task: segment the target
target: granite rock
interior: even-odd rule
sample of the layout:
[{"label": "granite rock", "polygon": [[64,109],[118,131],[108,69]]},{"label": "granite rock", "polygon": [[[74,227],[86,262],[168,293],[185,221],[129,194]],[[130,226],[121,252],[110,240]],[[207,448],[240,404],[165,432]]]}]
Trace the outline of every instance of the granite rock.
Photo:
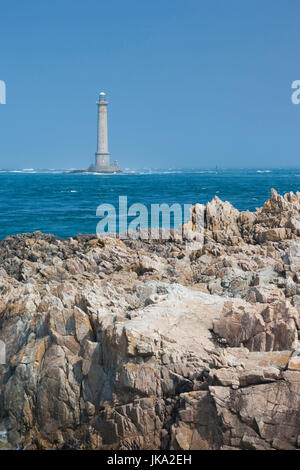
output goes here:
[{"label": "granite rock", "polygon": [[[11,236],[0,242],[0,339],[6,344],[6,364],[0,365],[0,431],[6,447],[42,449],[298,449],[300,440],[300,345],[299,341],[300,315],[300,193],[280,195],[273,189],[270,199],[254,212],[240,212],[230,204],[216,197],[205,206],[198,204],[191,211],[190,221],[177,232],[151,241],[142,232],[121,241],[114,233],[99,239],[94,235],[80,235],[64,240],[40,232]],[[197,218],[200,214],[202,218],[203,240],[201,246],[191,250],[189,241],[197,239]]]}]

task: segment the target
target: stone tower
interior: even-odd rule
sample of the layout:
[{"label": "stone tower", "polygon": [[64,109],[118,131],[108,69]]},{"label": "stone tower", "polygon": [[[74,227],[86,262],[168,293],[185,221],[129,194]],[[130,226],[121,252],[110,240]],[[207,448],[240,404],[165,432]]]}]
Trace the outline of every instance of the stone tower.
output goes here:
[{"label": "stone tower", "polygon": [[97,103],[98,107],[98,128],[97,147],[97,151],[95,155],[95,169],[99,170],[106,169],[110,169],[110,155],[108,151],[108,139],[107,116],[107,104],[106,95],[104,92],[100,92],[99,99]]},{"label": "stone tower", "polygon": [[97,151],[95,154],[95,164],[90,165],[89,170],[83,170],[88,172],[111,173],[123,173],[118,167],[118,163],[117,159],[111,167],[110,162],[110,154],[108,151],[108,137],[107,114],[107,104],[106,95],[104,92],[100,92],[99,96],[99,100],[97,101],[98,111],[97,141]]}]

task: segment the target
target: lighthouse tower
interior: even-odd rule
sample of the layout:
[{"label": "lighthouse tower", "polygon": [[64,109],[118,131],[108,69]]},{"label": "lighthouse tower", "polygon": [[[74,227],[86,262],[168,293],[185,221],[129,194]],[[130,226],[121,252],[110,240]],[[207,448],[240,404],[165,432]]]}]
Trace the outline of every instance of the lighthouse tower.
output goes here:
[{"label": "lighthouse tower", "polygon": [[90,165],[89,171],[97,171],[107,173],[112,173],[118,171],[118,164],[119,163],[115,162],[114,166],[110,166],[110,154],[108,151],[108,136],[107,113],[107,107],[108,103],[106,99],[106,94],[101,90],[97,103],[98,109],[98,116],[97,139],[97,151],[95,154],[95,165]]},{"label": "lighthouse tower", "polygon": [[97,147],[97,151],[95,155],[95,167],[98,169],[105,169],[109,168],[110,164],[110,155],[108,151],[108,139],[107,116],[107,104],[106,95],[104,92],[100,92],[99,96],[99,100],[97,101],[98,111],[98,126]]}]

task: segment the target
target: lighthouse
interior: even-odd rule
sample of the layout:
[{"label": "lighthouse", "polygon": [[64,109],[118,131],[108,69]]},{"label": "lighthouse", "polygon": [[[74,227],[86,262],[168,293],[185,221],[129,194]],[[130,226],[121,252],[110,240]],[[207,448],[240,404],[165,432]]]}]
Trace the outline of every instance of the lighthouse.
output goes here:
[{"label": "lighthouse", "polygon": [[107,107],[108,103],[106,99],[106,95],[104,92],[100,92],[99,96],[99,100],[97,101],[98,111],[98,126],[97,147],[97,151],[95,155],[95,167],[100,169],[105,168],[109,168],[110,164],[110,155],[108,151],[108,138],[107,115]]},{"label": "lighthouse", "polygon": [[97,150],[95,154],[95,164],[90,166],[89,171],[94,171],[104,173],[110,173],[119,172],[118,167],[118,163],[119,162],[115,161],[113,166],[110,166],[110,154],[108,150],[108,130],[107,109],[108,103],[106,97],[106,93],[102,91],[99,94],[99,98],[97,102],[98,111],[97,140]]}]

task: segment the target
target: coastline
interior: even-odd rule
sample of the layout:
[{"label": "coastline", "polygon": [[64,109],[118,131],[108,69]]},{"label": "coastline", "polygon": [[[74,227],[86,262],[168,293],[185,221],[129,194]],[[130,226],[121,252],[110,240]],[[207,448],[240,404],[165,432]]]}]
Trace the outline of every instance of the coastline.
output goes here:
[{"label": "coastline", "polygon": [[248,210],[253,211],[268,199],[272,186],[281,194],[299,189],[299,170],[273,170],[267,173],[259,173],[255,170],[219,170],[218,174],[212,170],[200,170],[196,172],[170,171],[135,175],[131,174],[113,175],[65,175],[61,173],[0,173],[0,196],[1,216],[0,239],[12,234],[39,231],[46,233],[52,233],[62,238],[73,237],[78,233],[95,233],[99,218],[96,214],[97,207],[103,203],[113,204],[118,211],[119,196],[127,196],[128,207],[134,203],[143,203],[149,210],[151,204],[170,204],[177,203],[181,205],[200,203],[205,204],[216,195],[223,200],[227,200],[240,211]]},{"label": "coastline", "polygon": [[282,197],[273,189],[269,200],[254,212],[238,210],[216,197],[205,205],[205,234],[202,248],[188,251],[185,243],[194,239],[196,206],[192,210],[183,241],[171,236],[168,240],[121,239],[109,237],[99,239],[94,235],[79,235],[65,239],[40,232],[10,236],[0,242],[1,268],[0,318],[1,326],[0,340],[6,342],[6,365],[0,365],[1,429],[6,429],[9,443],[15,448],[48,449],[224,449],[289,449],[298,447],[300,379],[300,351],[298,337],[300,326],[300,193],[289,193]]}]

